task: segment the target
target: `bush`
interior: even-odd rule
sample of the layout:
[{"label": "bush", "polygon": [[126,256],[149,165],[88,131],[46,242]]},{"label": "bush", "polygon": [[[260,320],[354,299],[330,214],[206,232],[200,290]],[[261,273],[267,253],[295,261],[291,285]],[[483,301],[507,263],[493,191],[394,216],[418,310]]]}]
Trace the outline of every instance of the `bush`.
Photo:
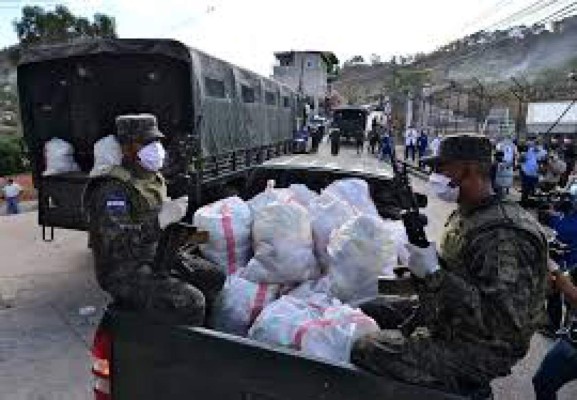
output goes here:
[{"label": "bush", "polygon": [[20,138],[15,136],[4,136],[0,138],[0,176],[4,176],[14,174],[25,171],[27,163],[23,148],[21,144],[22,143]]}]

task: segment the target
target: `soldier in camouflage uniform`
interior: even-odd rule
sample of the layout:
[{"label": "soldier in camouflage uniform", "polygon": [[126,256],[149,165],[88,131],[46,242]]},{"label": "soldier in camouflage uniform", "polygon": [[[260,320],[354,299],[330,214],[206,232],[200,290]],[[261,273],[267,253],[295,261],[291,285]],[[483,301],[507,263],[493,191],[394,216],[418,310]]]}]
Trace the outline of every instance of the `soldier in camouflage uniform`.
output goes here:
[{"label": "soldier in camouflage uniform", "polygon": [[205,310],[205,299],[202,292],[193,286],[166,274],[159,274],[155,269],[156,246],[165,227],[182,219],[186,211],[186,198],[171,201],[167,198],[165,181],[158,171],[162,166],[165,154],[159,140],[164,137],[158,129],[156,118],[150,114],[119,116],[116,120],[117,138],[123,149],[123,162],[121,166],[113,166],[90,181],[84,193],[84,203],[88,213],[90,240],[94,256],[96,276],[101,288],[109,293],[122,306],[143,311],[164,321],[197,325],[203,322]]},{"label": "soldier in camouflage uniform", "polygon": [[434,243],[425,249],[409,244],[409,268],[416,279],[422,318],[418,328],[406,337],[393,326],[381,326],[384,330],[358,340],[355,344],[351,356],[354,363],[375,373],[476,398],[484,398],[490,395],[490,380],[509,374],[511,366],[526,354],[532,334],[543,318],[548,254],[547,242],[536,220],[517,204],[500,199],[492,193],[490,176],[491,144],[487,138],[474,135],[453,135],[445,138],[442,142],[437,156],[428,160],[438,171],[431,176],[430,188],[442,200],[458,203],[458,209],[449,217],[438,256]]}]

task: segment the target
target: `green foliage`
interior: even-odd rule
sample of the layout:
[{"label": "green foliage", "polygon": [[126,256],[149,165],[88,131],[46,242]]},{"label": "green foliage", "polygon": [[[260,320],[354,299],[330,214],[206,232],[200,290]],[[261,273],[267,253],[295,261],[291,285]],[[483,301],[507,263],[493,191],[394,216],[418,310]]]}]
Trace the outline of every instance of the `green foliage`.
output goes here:
[{"label": "green foliage", "polygon": [[95,14],[92,23],[87,18],[74,16],[64,5],[57,5],[53,11],[47,11],[43,8],[38,6],[25,6],[22,10],[22,17],[18,20],[14,21],[14,28],[17,34],[21,44],[27,45],[34,44],[59,42],[79,38],[102,37],[116,37],[114,18],[108,16],[103,14]]},{"label": "green foliage", "polygon": [[0,136],[0,176],[10,175],[25,171],[27,168],[28,164],[22,143],[21,138],[14,136]]}]

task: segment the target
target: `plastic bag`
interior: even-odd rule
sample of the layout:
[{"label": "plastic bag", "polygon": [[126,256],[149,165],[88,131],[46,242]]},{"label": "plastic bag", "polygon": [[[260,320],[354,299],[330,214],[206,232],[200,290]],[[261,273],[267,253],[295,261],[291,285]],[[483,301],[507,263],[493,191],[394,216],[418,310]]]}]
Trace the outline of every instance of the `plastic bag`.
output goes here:
[{"label": "plastic bag", "polygon": [[248,335],[252,339],[273,345],[288,347],[293,347],[294,337],[299,327],[308,322],[321,317],[323,311],[309,306],[304,300],[291,296],[282,296],[281,298],[271,303],[263,310],[250,329]]},{"label": "plastic bag", "polygon": [[240,275],[254,282],[287,284],[302,282],[319,276],[319,270],[313,253],[312,232],[308,213],[304,207],[294,203],[283,204],[279,203],[273,203],[254,213],[253,233],[254,255]]},{"label": "plastic bag", "polygon": [[196,212],[193,220],[196,227],[209,233],[209,239],[208,243],[200,245],[201,254],[207,259],[217,264],[229,275],[245,267],[252,254],[251,243],[252,214],[247,204],[238,197],[234,196],[219,201],[200,208]]},{"label": "plastic bag", "polygon": [[80,171],[80,169],[74,158],[74,148],[70,143],[58,138],[53,138],[45,143],[44,147],[46,164],[46,168],[42,176],[47,176],[70,172]]},{"label": "plastic bag", "polygon": [[350,355],[353,344],[359,338],[365,335],[379,331],[379,327],[377,323],[358,309],[354,309],[346,305],[341,305],[334,307],[330,307],[325,310],[321,318],[307,322],[299,326],[293,338],[293,344],[296,349],[301,351],[306,354],[337,362],[350,362]]},{"label": "plastic bag", "polygon": [[306,185],[300,184],[292,184],[288,188],[292,194],[291,200],[293,200],[297,202],[301,205],[308,209],[311,203],[312,202],[319,197],[319,194],[314,191],[310,190]]},{"label": "plastic bag", "polygon": [[399,264],[407,266],[408,264],[409,253],[405,246],[408,242],[408,239],[405,227],[402,221],[384,220],[384,225],[395,245],[396,253],[391,253],[391,257],[384,264],[382,272],[384,276],[394,276],[394,270]]},{"label": "plastic bag", "polygon": [[330,261],[327,276],[329,277],[331,294],[344,302],[350,302],[372,297],[378,295],[378,277],[387,261],[396,255],[395,245],[392,239],[391,234],[380,217],[375,217],[367,215],[360,215],[350,220],[332,234],[327,249]]},{"label": "plastic bag", "polygon": [[264,208],[272,204],[279,203],[285,204],[291,201],[294,195],[294,193],[289,189],[279,189],[275,188],[275,182],[276,181],[272,180],[267,181],[267,186],[265,190],[246,202],[247,203],[254,215],[255,214],[260,211]]},{"label": "plastic bag", "polygon": [[89,175],[92,176],[97,176],[108,170],[110,166],[114,166],[121,165],[123,155],[122,152],[121,147],[114,135],[109,135],[97,141],[94,145],[94,165]]},{"label": "plastic bag", "polygon": [[378,331],[379,327],[374,320],[364,314],[359,310],[353,309],[333,299],[331,304],[326,307],[318,306],[306,300],[292,296],[283,296],[266,307],[254,323],[249,332],[249,337],[268,344],[287,347],[299,350],[306,354],[338,362],[348,362],[350,358],[350,351],[355,340],[366,334]]},{"label": "plastic bag", "polygon": [[358,178],[347,178],[345,179],[337,180],[325,188],[325,189],[322,193],[330,194],[344,201],[352,207],[357,214],[362,214],[378,216],[379,215],[375,205],[370,195],[369,187],[367,182]]},{"label": "plastic bag", "polygon": [[324,267],[328,266],[329,260],[327,249],[331,233],[336,229],[340,228],[343,224],[355,216],[353,209],[346,203],[337,197],[325,192],[310,203],[309,210],[313,235],[314,247],[315,254],[320,265]]},{"label": "plastic bag", "polygon": [[217,330],[228,333],[242,336],[246,336],[250,327],[265,307],[279,296],[280,289],[279,285],[263,284],[254,283],[235,275],[230,275],[227,279],[221,292],[214,303],[210,320],[208,325]]}]

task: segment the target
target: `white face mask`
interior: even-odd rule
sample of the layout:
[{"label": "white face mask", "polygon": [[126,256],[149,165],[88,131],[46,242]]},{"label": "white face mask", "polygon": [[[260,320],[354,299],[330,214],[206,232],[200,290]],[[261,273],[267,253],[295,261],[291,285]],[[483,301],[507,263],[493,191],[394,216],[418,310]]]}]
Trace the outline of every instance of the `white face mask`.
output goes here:
[{"label": "white face mask", "polygon": [[160,170],[164,164],[164,161],[166,156],[166,152],[164,148],[160,142],[156,141],[145,146],[139,150],[137,154],[140,162],[141,166],[145,169],[152,172],[156,172]]},{"label": "white face mask", "polygon": [[436,173],[432,173],[429,178],[428,184],[430,191],[434,193],[438,198],[446,202],[452,203],[456,203],[458,200],[460,191],[458,186],[451,185],[452,179],[442,174]]}]

